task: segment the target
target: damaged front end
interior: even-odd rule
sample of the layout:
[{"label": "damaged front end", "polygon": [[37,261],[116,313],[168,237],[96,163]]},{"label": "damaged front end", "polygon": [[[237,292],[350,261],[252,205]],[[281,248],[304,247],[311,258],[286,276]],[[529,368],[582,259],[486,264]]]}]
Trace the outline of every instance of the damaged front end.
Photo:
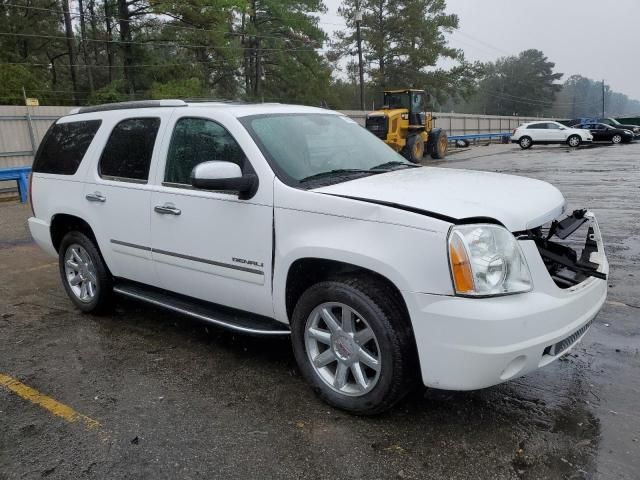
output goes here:
[{"label": "damaged front end", "polygon": [[557,286],[564,289],[573,287],[592,277],[606,280],[607,276],[605,265],[606,260],[600,231],[594,214],[586,210],[575,210],[572,214],[561,220],[555,220],[548,224],[515,234],[519,240],[530,240],[534,241],[548,271],[551,277]]}]

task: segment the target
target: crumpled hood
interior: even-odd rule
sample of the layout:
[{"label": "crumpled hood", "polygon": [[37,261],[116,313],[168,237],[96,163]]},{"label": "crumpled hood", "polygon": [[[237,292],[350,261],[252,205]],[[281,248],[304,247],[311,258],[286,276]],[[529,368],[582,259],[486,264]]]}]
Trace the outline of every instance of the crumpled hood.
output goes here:
[{"label": "crumpled hood", "polygon": [[497,220],[512,232],[521,231],[539,226],[561,215],[565,208],[565,199],[559,190],[546,182],[518,176],[478,171],[430,167],[409,168],[353,180],[313,190],[322,193],[404,206],[429,212],[459,220],[474,217],[487,217]]}]

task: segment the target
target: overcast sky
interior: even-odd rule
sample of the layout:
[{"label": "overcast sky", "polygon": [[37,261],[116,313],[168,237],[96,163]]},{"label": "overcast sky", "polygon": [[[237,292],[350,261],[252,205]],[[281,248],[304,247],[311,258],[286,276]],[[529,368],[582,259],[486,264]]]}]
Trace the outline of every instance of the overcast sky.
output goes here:
[{"label": "overcast sky", "polygon": [[[460,30],[450,36],[450,45],[462,49],[469,60],[493,60],[501,56],[516,54],[525,49],[535,48],[543,51],[551,61],[556,62],[556,71],[564,73],[565,78],[573,74],[579,74],[598,80],[604,79],[613,89],[640,100],[640,39],[638,35],[640,24],[640,0],[447,0],[448,12],[459,14]],[[330,11],[321,20],[323,28],[328,31],[341,27],[327,23],[343,23],[336,14],[339,0],[324,0]]]}]

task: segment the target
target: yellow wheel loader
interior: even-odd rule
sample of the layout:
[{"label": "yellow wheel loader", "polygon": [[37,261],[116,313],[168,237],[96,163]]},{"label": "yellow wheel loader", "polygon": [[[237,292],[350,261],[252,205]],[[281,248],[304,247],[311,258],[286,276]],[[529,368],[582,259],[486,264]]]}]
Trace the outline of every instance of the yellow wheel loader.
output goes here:
[{"label": "yellow wheel loader", "polygon": [[384,90],[384,105],[382,109],[369,113],[366,118],[366,128],[406,158],[415,163],[419,163],[425,154],[429,154],[435,159],[441,159],[445,157],[448,149],[448,140],[445,132],[441,129],[433,127],[433,115],[426,112],[426,95],[424,90],[410,89],[403,90]]}]

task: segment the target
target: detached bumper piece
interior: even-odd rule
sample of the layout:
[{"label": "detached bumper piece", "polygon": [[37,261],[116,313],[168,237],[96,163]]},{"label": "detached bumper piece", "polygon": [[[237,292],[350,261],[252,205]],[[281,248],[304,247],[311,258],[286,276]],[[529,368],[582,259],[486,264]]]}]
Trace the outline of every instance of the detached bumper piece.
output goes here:
[{"label": "detached bumper piece", "polygon": [[[526,238],[534,241],[549,273],[556,284],[561,288],[569,288],[578,284],[591,277],[606,280],[607,275],[599,270],[600,265],[591,261],[593,253],[599,253],[598,244],[599,238],[596,238],[596,229],[599,236],[599,230],[595,225],[595,218],[585,210],[575,210],[571,215],[559,221],[555,220],[546,228],[542,226],[528,231],[525,235],[518,238]],[[586,238],[581,249],[580,247],[580,238],[584,238],[586,228]]]}]

